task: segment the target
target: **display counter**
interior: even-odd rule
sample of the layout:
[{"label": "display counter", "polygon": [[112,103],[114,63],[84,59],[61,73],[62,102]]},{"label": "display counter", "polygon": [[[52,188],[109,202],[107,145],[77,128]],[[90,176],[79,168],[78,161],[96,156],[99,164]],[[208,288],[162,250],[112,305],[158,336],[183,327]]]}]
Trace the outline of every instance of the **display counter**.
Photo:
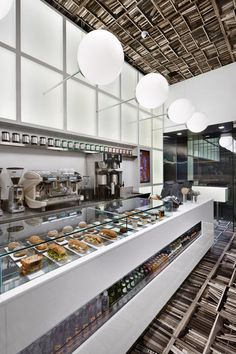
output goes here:
[{"label": "display counter", "polygon": [[[87,208],[62,215],[56,213],[42,220],[28,219],[16,224],[2,224],[1,249],[1,284],[0,307],[0,353],[5,354],[16,354],[49,331],[54,327],[141,264],[177,239],[196,224],[201,223],[201,234],[157,276],[140,291],[77,350],[83,353],[124,353],[170,297],[213,243],[213,201],[209,200],[183,205],[172,215],[164,213],[162,202],[138,198],[133,201],[123,201],[117,204],[101,204],[95,208]],[[136,325],[129,329],[129,334],[125,332],[134,314],[141,317]],[[53,253],[58,247],[62,247],[66,254],[61,258]],[[26,260],[35,256],[39,261],[30,268]],[[18,242],[17,248],[12,250],[8,245],[13,242]],[[27,252],[22,258],[16,257],[16,253]],[[116,339],[119,343],[116,348],[113,347]]]}]

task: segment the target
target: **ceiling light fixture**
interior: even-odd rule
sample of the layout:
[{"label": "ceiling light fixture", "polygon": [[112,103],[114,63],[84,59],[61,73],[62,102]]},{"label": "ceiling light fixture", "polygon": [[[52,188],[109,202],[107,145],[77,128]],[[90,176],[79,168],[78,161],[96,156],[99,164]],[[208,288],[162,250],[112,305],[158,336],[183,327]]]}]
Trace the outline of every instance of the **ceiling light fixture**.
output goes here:
[{"label": "ceiling light fixture", "polygon": [[230,134],[222,134],[219,140],[219,145],[224,148],[229,148],[232,144],[232,135]]},{"label": "ceiling light fixture", "polygon": [[0,3],[0,20],[4,18],[9,12],[13,4],[13,1],[15,0],[1,0]]},{"label": "ceiling light fixture", "polygon": [[136,98],[139,104],[145,108],[152,109],[160,107],[167,99],[169,91],[169,85],[165,77],[158,73],[151,73],[142,77],[139,81],[136,87]]},{"label": "ceiling light fixture", "polygon": [[191,101],[185,98],[181,98],[176,100],[171,103],[168,109],[168,116],[170,120],[174,122],[179,124],[183,124],[187,122],[191,117],[193,114],[195,110],[195,109]]},{"label": "ceiling light fixture", "polygon": [[44,95],[50,92],[71,78],[80,73],[89,81],[94,84],[101,85],[106,85],[114,81],[118,77],[122,70],[124,62],[124,53],[120,41],[111,33],[105,30],[100,29],[92,31],[85,35],[80,43],[77,54],[77,58],[79,69],[74,73],[58,83],[43,93]]},{"label": "ceiling light fixture", "polygon": [[220,130],[224,129],[224,126],[223,125],[221,126],[219,126],[218,129],[222,129]]},{"label": "ceiling light fixture", "polygon": [[177,135],[180,136],[182,135],[182,132],[178,132]]},{"label": "ceiling light fixture", "polygon": [[200,112],[195,112],[192,116],[187,122],[187,126],[190,131],[196,133],[198,133],[203,131],[207,128],[208,124],[207,123],[207,119],[206,115]]},{"label": "ceiling light fixture", "polygon": [[149,37],[149,33],[146,31],[142,31],[141,34],[142,39],[147,39],[145,38]]}]

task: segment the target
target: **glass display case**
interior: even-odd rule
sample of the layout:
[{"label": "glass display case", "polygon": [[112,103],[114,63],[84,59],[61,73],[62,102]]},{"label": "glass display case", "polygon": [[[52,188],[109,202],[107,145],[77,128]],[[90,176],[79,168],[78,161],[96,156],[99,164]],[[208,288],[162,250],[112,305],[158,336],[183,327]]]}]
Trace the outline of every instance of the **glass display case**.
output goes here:
[{"label": "glass display case", "polygon": [[103,247],[108,247],[112,244],[132,235],[137,232],[142,230],[155,223],[159,222],[165,218],[165,211],[161,201],[150,200],[138,198],[123,201],[119,200],[113,202],[103,203],[93,207],[53,213],[48,216],[29,218],[24,220],[0,224],[0,295],[18,286],[74,261],[78,261],[82,258],[90,255]]}]

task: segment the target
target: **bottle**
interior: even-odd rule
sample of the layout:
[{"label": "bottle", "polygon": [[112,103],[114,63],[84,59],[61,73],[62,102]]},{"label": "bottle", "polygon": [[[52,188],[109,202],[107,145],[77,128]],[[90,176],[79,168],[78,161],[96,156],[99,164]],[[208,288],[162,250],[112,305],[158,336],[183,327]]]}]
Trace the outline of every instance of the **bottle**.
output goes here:
[{"label": "bottle", "polygon": [[122,296],[122,290],[121,281],[118,281],[116,284],[115,290],[116,296],[116,301],[118,301]]},{"label": "bottle", "polygon": [[109,297],[108,292],[106,289],[102,294],[102,316],[107,317],[109,312]]},{"label": "bottle", "polygon": [[96,304],[95,317],[98,318],[101,316],[102,312],[102,296],[100,293],[98,296],[97,294],[96,300]]},{"label": "bottle", "polygon": [[109,306],[111,306],[115,301],[115,285],[111,286],[108,290],[109,300]]}]

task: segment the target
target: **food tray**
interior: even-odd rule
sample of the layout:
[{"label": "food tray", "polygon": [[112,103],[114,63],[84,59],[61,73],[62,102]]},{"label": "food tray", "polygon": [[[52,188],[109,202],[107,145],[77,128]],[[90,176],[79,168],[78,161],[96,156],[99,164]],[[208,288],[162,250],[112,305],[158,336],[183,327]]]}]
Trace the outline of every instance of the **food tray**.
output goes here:
[{"label": "food tray", "polygon": [[[45,273],[41,268],[40,270],[30,273],[26,275],[25,276],[30,280],[34,279],[40,276],[45,274]],[[17,265],[20,269],[21,267],[22,266],[20,262],[16,262]]]},{"label": "food tray", "polygon": [[110,240],[106,239],[103,237],[99,235],[99,236],[103,241],[103,243],[101,244],[95,244],[91,242],[89,242],[84,240],[84,237],[81,237],[80,241],[82,241],[89,245],[90,246],[94,247],[94,248],[98,249],[107,245],[112,244],[112,242]]},{"label": "food tray", "polygon": [[66,245],[65,248],[70,251],[75,253],[81,257],[82,257],[91,253],[95,251],[97,249],[92,247],[86,243],[87,246],[89,247],[88,250],[83,253],[78,251],[79,250],[74,249],[69,247],[69,245]]},{"label": "food tray", "polygon": [[[15,258],[14,253],[11,253],[7,255],[15,262],[19,261],[19,260],[24,258],[28,256],[26,255],[20,257],[16,257]],[[10,251],[9,251],[8,247],[6,247],[4,248],[6,252],[12,252]],[[14,251],[16,252],[22,250],[20,249],[18,250]],[[22,249],[23,251],[23,246]]]},{"label": "food tray", "polygon": [[[73,259],[73,255],[75,255],[75,253],[70,250],[67,249],[67,252],[68,254],[66,258],[62,260],[58,261],[54,260],[53,258],[48,255],[48,251],[46,251],[42,254],[56,264],[60,266],[64,265],[71,262]],[[77,256],[79,257],[78,254]]]}]

